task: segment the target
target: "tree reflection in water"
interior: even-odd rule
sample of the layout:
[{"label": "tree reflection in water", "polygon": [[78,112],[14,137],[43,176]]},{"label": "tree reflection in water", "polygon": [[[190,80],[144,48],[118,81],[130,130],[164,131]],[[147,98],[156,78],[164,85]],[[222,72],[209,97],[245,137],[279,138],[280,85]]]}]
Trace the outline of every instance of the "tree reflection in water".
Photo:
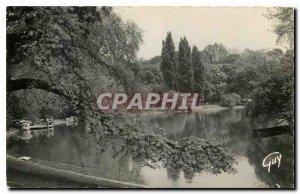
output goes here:
[{"label": "tree reflection in water", "polygon": [[[261,139],[254,139],[252,136],[252,129],[267,127],[276,126],[276,122],[272,121],[268,122],[260,121],[254,121],[247,118],[244,110],[230,109],[232,110],[226,110],[208,113],[197,113],[175,114],[170,117],[164,117],[157,116],[150,119],[150,123],[154,123],[165,129],[170,139],[179,139],[183,137],[195,136],[207,139],[211,139],[223,142],[227,144],[234,154],[248,158],[250,164],[254,166],[256,175],[259,179],[267,184],[271,187],[276,187],[276,183],[282,187],[293,187],[294,183],[294,151],[293,147],[294,143],[293,136],[283,135]],[[271,172],[267,174],[267,169],[262,167],[262,160],[269,154],[276,151],[282,153],[282,163],[279,169],[272,167]],[[167,169],[168,177],[174,181],[178,180],[180,172],[175,169]],[[194,172],[185,172],[183,176],[190,180],[194,176]]]},{"label": "tree reflection in water", "polygon": [[[293,162],[293,137],[283,135],[270,138],[258,139],[253,139],[251,129],[255,128],[246,117],[244,110],[233,109],[209,113],[185,113],[175,114],[168,117],[164,115],[148,118],[142,123],[151,123],[148,127],[154,126],[163,128],[168,138],[180,142],[180,139],[191,136],[200,138],[206,141],[211,141],[224,142],[237,157],[237,160],[242,162],[241,166],[237,165],[239,172],[235,175],[224,173],[212,177],[203,170],[196,173],[192,170],[188,168],[177,168],[177,164],[183,166],[186,160],[193,161],[194,153],[186,153],[184,148],[190,144],[185,140],[180,143],[183,149],[178,153],[169,157],[170,162],[175,165],[169,165],[164,169],[152,169],[142,166],[129,155],[114,156],[113,146],[108,144],[106,148],[99,146],[93,135],[89,134],[82,130],[83,126],[71,127],[64,127],[66,126],[55,127],[55,134],[49,138],[45,135],[41,135],[37,138],[31,138],[28,143],[21,142],[10,145],[8,144],[8,152],[15,155],[28,156],[57,164],[67,164],[73,170],[87,174],[119,180],[151,185],[154,184],[162,187],[167,185],[171,186],[182,186],[187,187],[194,186],[198,186],[206,187],[222,185],[237,187],[257,187],[256,183],[262,181],[274,188],[276,183],[283,187],[288,187],[293,186],[293,171],[294,167]],[[261,166],[263,158],[274,151],[279,151],[282,155],[282,160],[280,168],[272,167],[270,173],[267,173],[267,169]],[[146,155],[140,154],[136,152],[134,156],[143,160]],[[192,147],[188,150],[197,152],[197,148]],[[155,182],[158,177],[162,179],[159,183]],[[206,162],[201,159],[204,163],[197,166],[204,166]],[[138,147],[137,151],[141,151],[142,147]],[[174,182],[174,185],[170,184],[168,181]],[[163,132],[154,132],[159,133],[163,134]],[[181,156],[177,158],[174,156]]]},{"label": "tree reflection in water", "polygon": [[171,180],[176,182],[180,177],[180,172],[182,172],[178,169],[172,168],[166,168],[168,178],[171,179]]}]

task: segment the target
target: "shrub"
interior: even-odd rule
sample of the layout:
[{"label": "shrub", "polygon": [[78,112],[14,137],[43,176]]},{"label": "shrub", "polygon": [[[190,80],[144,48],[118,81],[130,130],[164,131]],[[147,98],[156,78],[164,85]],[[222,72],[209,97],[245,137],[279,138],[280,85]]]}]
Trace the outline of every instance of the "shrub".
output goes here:
[{"label": "shrub", "polygon": [[238,94],[234,93],[230,93],[232,94],[228,94],[222,95],[221,100],[220,102],[221,106],[232,107],[236,105],[241,103],[241,98]]}]

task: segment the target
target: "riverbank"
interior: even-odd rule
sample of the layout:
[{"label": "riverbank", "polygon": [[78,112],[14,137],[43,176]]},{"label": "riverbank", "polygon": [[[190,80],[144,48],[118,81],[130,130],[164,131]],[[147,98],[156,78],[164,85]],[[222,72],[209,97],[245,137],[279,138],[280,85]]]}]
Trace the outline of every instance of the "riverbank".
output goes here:
[{"label": "riverbank", "polygon": [[[75,124],[78,122],[76,121],[68,121],[65,119],[54,119],[53,122],[53,126],[66,125],[70,125]],[[10,127],[12,128],[7,129],[6,136],[8,138],[13,137],[19,134],[19,129],[14,127]]]},{"label": "riverbank", "polygon": [[7,183],[9,187],[14,188],[46,188],[50,187],[55,188],[83,188],[81,187],[90,188],[148,188],[147,186],[138,184],[115,180],[84,174],[88,171],[80,167],[71,165],[49,162],[39,160],[35,159],[31,159],[31,161],[22,161],[15,157],[6,154],[7,166]]},{"label": "riverbank", "polygon": [[[246,107],[244,106],[240,106],[228,107],[224,107],[217,105],[202,105],[204,106],[200,106],[196,109],[191,110],[191,112],[196,112],[211,113],[215,113],[223,110],[232,109],[242,109]],[[185,111],[179,110],[163,110],[159,108],[154,108],[150,110],[145,112],[139,113],[139,115],[143,116],[152,115],[150,116],[155,116],[163,114],[169,114],[189,112],[186,109]]]}]

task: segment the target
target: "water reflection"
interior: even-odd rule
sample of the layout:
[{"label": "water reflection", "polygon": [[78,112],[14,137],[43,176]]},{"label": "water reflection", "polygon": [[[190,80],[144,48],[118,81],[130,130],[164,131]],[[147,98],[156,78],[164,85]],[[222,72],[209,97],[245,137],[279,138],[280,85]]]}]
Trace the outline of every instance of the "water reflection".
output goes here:
[{"label": "water reflection", "polygon": [[[166,114],[142,117],[142,120],[145,124],[164,128],[168,138],[177,140],[183,137],[194,136],[226,142],[236,155],[237,164],[234,166],[237,170],[237,174],[230,174],[224,173],[217,175],[213,175],[205,173],[192,175],[175,169],[154,169],[147,167],[143,167],[133,162],[129,156],[116,159],[112,158],[112,148],[108,147],[104,150],[100,149],[92,136],[85,133],[80,125],[75,127],[57,126],[50,139],[46,135],[36,134],[32,133],[31,135],[39,138],[31,138],[27,144],[21,141],[17,144],[8,144],[8,152],[15,155],[30,156],[45,161],[55,162],[55,164],[68,164],[73,170],[92,175],[144,184],[154,187],[217,187],[221,188],[226,187],[244,187],[248,188],[267,187],[275,187],[277,183],[282,187],[288,187],[293,186],[293,147],[293,137],[283,135],[270,138],[258,139],[253,139],[251,131],[252,128],[270,125],[270,124],[251,123],[246,117],[245,111],[241,109],[229,109],[231,110],[211,111],[206,111],[195,113],[180,113],[168,116]],[[264,157],[273,151],[279,151],[283,153],[282,166],[278,169],[272,169],[272,172],[268,174],[261,164]]]},{"label": "water reflection", "polygon": [[[211,112],[207,111],[203,113],[204,112],[186,113],[177,113],[173,115],[168,117],[165,115],[157,115],[143,119],[144,122],[149,123],[149,125],[158,126],[164,128],[167,134],[168,138],[172,139],[177,140],[183,137],[194,136],[206,139],[214,139],[232,144],[231,148],[235,149],[237,152],[241,152],[240,147],[235,145],[238,144],[246,145],[244,141],[248,141],[248,135],[250,134],[251,130],[248,119],[247,120],[245,116],[245,112],[240,109],[231,109],[229,110],[221,110],[217,112],[213,111]],[[245,153],[246,149],[243,149],[243,153]]]},{"label": "water reflection", "polygon": [[55,132],[54,128],[53,127],[51,128],[46,129],[32,130],[27,130],[19,132],[20,138],[20,139],[26,141],[27,143],[30,139],[35,138],[42,136],[46,136],[47,138],[51,138],[49,137],[54,136]]},{"label": "water reflection", "polygon": [[[247,154],[250,164],[254,166],[257,177],[262,181],[273,187],[289,188],[294,186],[294,139],[292,136],[284,134],[284,135],[274,137],[257,139],[251,139],[251,140]],[[278,169],[278,165],[272,165],[269,173],[267,168],[262,166],[262,162],[265,157],[269,154],[274,152],[279,152],[281,155],[280,167]]]}]

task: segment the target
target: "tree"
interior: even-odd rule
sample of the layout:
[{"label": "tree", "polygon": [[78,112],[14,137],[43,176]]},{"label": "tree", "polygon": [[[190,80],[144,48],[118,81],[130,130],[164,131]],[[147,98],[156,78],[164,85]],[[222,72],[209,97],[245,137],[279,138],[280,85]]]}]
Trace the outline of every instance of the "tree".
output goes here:
[{"label": "tree", "polygon": [[226,93],[228,75],[223,71],[222,66],[224,65],[220,64],[207,64],[206,62],[205,67],[205,100],[210,101],[214,103],[219,101],[224,93]]},{"label": "tree", "polygon": [[214,43],[216,44],[206,46],[202,52],[203,54],[203,58],[205,62],[210,63],[220,63],[227,58],[229,54],[228,53],[227,49],[221,44],[220,44]]},{"label": "tree", "polygon": [[[237,171],[232,167],[235,160],[233,153],[224,143],[212,140],[207,140],[191,136],[182,138],[178,141],[172,141],[163,136],[163,131],[159,130],[155,130],[150,128],[144,128],[140,122],[136,121],[130,116],[124,114],[120,114],[110,119],[113,115],[106,115],[100,119],[104,128],[104,134],[99,138],[104,139],[109,139],[116,153],[114,157],[130,154],[136,162],[139,162],[144,165],[154,168],[157,166],[161,166],[170,170],[176,171],[181,170],[186,174],[190,174],[205,172],[209,172],[213,174],[218,174],[223,172],[232,173]],[[146,129],[149,133],[144,133]],[[106,143],[109,141],[101,141]]]},{"label": "tree", "polygon": [[[94,7],[7,7],[7,99],[14,93],[23,101],[31,97],[31,102],[35,99],[44,99],[44,102],[39,101],[41,108],[51,99],[44,98],[48,94],[38,92],[40,89],[58,95],[54,99],[58,102],[62,96],[69,107],[70,114],[79,116],[81,120],[91,120],[87,122],[93,127],[93,133],[98,133],[97,127],[99,123],[96,118],[100,116],[95,112],[97,95],[96,90],[107,85],[107,83],[113,83],[117,87],[122,87],[126,90],[131,91],[134,86],[134,77],[131,71],[127,66],[135,57],[138,46],[111,47],[114,41],[122,42],[124,38],[132,41],[126,43],[135,45],[140,43],[141,32],[135,25],[127,25],[120,22],[115,24],[115,33],[125,34],[121,37],[117,36],[109,37],[107,34],[109,25],[105,22],[105,18],[109,16],[112,12],[111,8],[104,7],[100,8]],[[26,93],[18,92],[23,90],[27,91]],[[109,75],[109,80],[104,80]],[[38,109],[33,112],[39,112]]]},{"label": "tree", "polygon": [[[20,101],[30,96],[30,104],[39,105],[41,111],[53,105],[47,101],[50,93],[58,97],[52,100],[62,100],[70,106],[71,114],[77,115],[81,122],[85,123],[85,128],[91,128],[91,132],[100,146],[107,143],[113,143],[116,154],[130,154],[134,160],[150,165],[159,161],[166,167],[171,167],[198,172],[205,170],[215,173],[232,172],[234,159],[233,155],[224,144],[217,142],[210,142],[197,138],[185,138],[178,142],[174,142],[159,134],[144,130],[142,125],[136,120],[130,116],[126,117],[121,113],[112,114],[98,113],[96,109],[96,89],[112,82],[104,79],[113,79],[116,88],[120,87],[126,91],[134,89],[135,73],[132,69],[138,45],[141,41],[141,32],[134,23],[124,24],[115,14],[112,19],[106,20],[113,13],[111,8],[104,7],[100,8],[94,7],[7,7],[7,96],[9,104],[8,109],[18,109],[17,105],[23,105]],[[17,119],[10,117],[16,112],[8,110],[8,119]],[[26,111],[20,110],[18,117],[23,117]],[[64,108],[57,103],[55,107],[60,109]],[[186,164],[181,163],[188,157]],[[17,102],[16,106],[10,105]],[[118,143],[113,142],[118,139]]]},{"label": "tree", "polygon": [[161,84],[163,81],[162,73],[160,69],[161,60],[157,60],[149,59],[151,60],[143,61],[139,61],[138,63],[139,69],[136,75],[136,79],[140,82],[142,86],[141,86],[143,90],[148,89],[148,91],[152,91],[156,89],[159,89]]},{"label": "tree", "polygon": [[280,61],[283,56],[279,51],[274,50],[268,51],[270,50],[259,50],[255,51],[246,49],[236,61],[232,65],[228,66],[227,70],[226,70],[228,77],[227,81],[228,85],[226,93],[237,93],[244,98],[249,98],[252,91],[256,88],[258,83],[262,80],[266,79],[266,78],[272,70],[280,65]]},{"label": "tree", "polygon": [[234,105],[239,105],[241,102],[241,98],[238,94],[234,93],[230,94],[228,94],[222,95],[220,102],[222,106],[231,107],[236,106]]},{"label": "tree", "polygon": [[294,9],[290,7],[277,7],[273,9],[270,9],[268,14],[266,16],[267,18],[275,23],[273,31],[277,36],[277,43],[284,43],[284,42],[288,44],[289,48],[293,49],[294,47]]},{"label": "tree", "polygon": [[294,47],[293,43],[294,31],[294,10],[291,8],[276,8],[275,10],[271,11],[267,17],[278,23],[274,27],[274,32],[278,35],[278,39],[288,42],[289,47],[285,53],[283,54],[277,50],[273,50],[270,56],[280,56],[278,59],[278,65],[268,71],[268,74],[264,74],[264,79],[257,83],[252,95],[253,100],[247,108],[250,116],[254,118],[262,118],[266,120],[271,120],[275,119],[279,122],[285,122],[290,128],[292,132],[294,129]]},{"label": "tree", "polygon": [[191,53],[191,49],[186,38],[186,37],[180,39],[178,53],[178,81],[179,91],[184,92],[190,92],[192,91],[193,75],[192,68]]},{"label": "tree", "polygon": [[222,62],[224,63],[233,64],[237,61],[240,56],[239,54],[229,54],[225,59],[224,58]]},{"label": "tree", "polygon": [[176,55],[174,43],[173,41],[171,32],[168,32],[167,35],[166,40],[162,42],[161,65],[161,70],[166,84],[170,89],[174,90],[176,86],[176,75],[177,71],[176,62]]},{"label": "tree", "polygon": [[142,30],[134,22],[130,21],[123,21],[122,18],[115,13],[110,11],[110,14],[105,17],[103,17],[102,22],[98,22],[95,27],[95,31],[96,36],[94,36],[95,40],[99,45],[99,51],[102,56],[106,56],[109,60],[122,61],[127,61],[134,62],[136,59],[136,51],[139,50],[140,43],[142,43]]},{"label": "tree", "polygon": [[201,55],[197,47],[195,46],[193,46],[192,53],[192,64],[194,72],[194,78],[193,91],[197,92],[201,95],[204,95],[204,86],[205,82],[204,67],[201,57]]},{"label": "tree", "polygon": [[249,112],[251,117],[256,118],[260,117],[267,120],[276,119],[279,121],[285,121],[288,123],[293,123],[293,107],[294,109],[293,100],[293,87],[289,86],[293,82],[289,82],[290,78],[282,73],[282,69],[278,68],[277,70],[273,72],[267,77],[259,83],[252,93],[253,101],[249,106]]},{"label": "tree", "polygon": [[[88,43],[88,35],[91,31],[92,24],[96,21],[101,19],[100,12],[95,8],[90,7],[86,8],[72,7],[7,7],[7,71],[8,95],[13,92],[23,89],[29,89],[33,88],[40,89],[68,98],[71,102],[81,113],[85,112],[80,105],[85,100],[81,92],[86,92],[85,96],[91,97],[91,90],[88,91],[88,82],[84,79],[83,74],[79,74],[83,66],[80,60],[84,55],[87,59],[86,51],[82,52]],[[85,68],[88,69],[94,68],[88,59]]]}]

